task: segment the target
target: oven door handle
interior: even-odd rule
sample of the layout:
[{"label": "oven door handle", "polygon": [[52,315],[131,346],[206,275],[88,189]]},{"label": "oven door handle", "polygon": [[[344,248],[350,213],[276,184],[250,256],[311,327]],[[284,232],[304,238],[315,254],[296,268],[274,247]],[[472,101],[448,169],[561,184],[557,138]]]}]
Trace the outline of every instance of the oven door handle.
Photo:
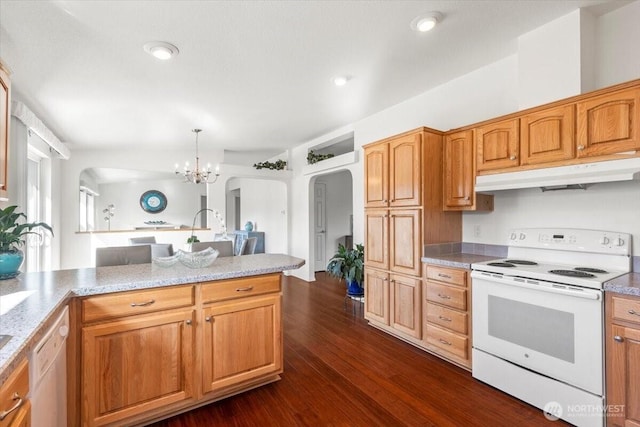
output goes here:
[{"label": "oven door handle", "polygon": [[[509,286],[514,286],[544,292],[559,294],[574,297],[592,300],[601,300],[601,291],[593,289],[588,289],[580,290],[566,287],[563,285],[554,285],[550,283],[545,283],[538,280],[539,284],[535,284],[522,282],[511,276],[505,276],[488,273],[473,271],[470,277],[501,284]],[[531,280],[529,279],[521,279],[524,280]]]}]

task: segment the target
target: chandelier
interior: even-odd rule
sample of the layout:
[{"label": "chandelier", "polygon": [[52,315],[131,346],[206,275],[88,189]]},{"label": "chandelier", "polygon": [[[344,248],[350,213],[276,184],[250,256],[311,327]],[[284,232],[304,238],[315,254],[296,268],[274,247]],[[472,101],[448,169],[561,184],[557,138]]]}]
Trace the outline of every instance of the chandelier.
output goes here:
[{"label": "chandelier", "polygon": [[189,162],[185,162],[183,170],[178,170],[178,166],[176,163],[175,174],[184,176],[185,182],[189,182],[197,184],[202,184],[215,183],[220,175],[218,166],[216,167],[215,172],[212,172],[210,164],[207,164],[207,167],[201,169],[199,164],[198,143],[198,134],[203,130],[199,129],[191,129],[196,135],[196,152],[195,169],[190,168]]}]

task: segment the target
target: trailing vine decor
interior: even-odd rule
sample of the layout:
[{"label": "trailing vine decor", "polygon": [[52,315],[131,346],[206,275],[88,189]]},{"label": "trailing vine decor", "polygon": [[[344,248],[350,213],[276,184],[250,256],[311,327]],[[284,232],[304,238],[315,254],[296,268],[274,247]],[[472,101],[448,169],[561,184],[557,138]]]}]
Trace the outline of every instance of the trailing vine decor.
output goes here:
[{"label": "trailing vine decor", "polygon": [[334,154],[330,153],[326,154],[316,154],[311,150],[310,150],[307,156],[307,160],[308,164],[314,164],[320,161],[328,159],[334,157]]},{"label": "trailing vine decor", "polygon": [[276,162],[270,162],[268,161],[255,163],[253,166],[257,169],[284,170],[287,164],[287,162],[283,160],[278,159]]}]

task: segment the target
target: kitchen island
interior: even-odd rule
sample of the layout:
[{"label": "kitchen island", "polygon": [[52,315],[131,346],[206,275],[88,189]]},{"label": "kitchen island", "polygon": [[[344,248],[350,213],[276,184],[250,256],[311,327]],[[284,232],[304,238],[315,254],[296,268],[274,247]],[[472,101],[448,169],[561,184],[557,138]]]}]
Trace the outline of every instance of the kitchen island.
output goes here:
[{"label": "kitchen island", "polygon": [[[71,318],[68,350],[69,362],[69,425],[79,425],[80,400],[84,405],[82,425],[102,425],[145,422],[156,413],[161,417],[169,413],[205,403],[276,379],[281,369],[281,362],[275,361],[269,372],[259,367],[253,370],[253,375],[245,375],[253,366],[230,366],[235,363],[220,344],[233,343],[246,332],[255,340],[260,337],[253,332],[257,328],[272,336],[260,339],[264,360],[281,358],[280,302],[281,298],[280,273],[304,265],[303,259],[277,254],[259,254],[246,256],[218,258],[209,268],[191,269],[179,264],[166,268],[151,264],[106,267],[24,274],[0,283],[0,333],[10,335],[11,339],[0,351],[0,385],[24,361],[34,345],[64,307],[69,305]],[[180,377],[169,386],[164,382],[159,388],[165,402],[159,406],[149,405],[155,391],[148,387],[139,398],[143,405],[138,405],[133,401],[122,402],[121,408],[111,400],[113,396],[94,396],[95,385],[100,383],[100,394],[109,380],[105,375],[122,375],[109,370],[115,353],[106,354],[115,344],[129,348],[137,342],[141,346],[136,355],[158,350],[158,357],[164,361],[164,350],[171,360],[168,366]],[[112,408],[103,414],[93,413],[105,405]],[[164,342],[144,341],[161,335]],[[180,347],[174,352],[165,347],[173,343]],[[270,320],[272,325],[264,329],[262,319]],[[210,383],[199,380],[203,375],[211,379]],[[257,364],[259,360],[249,360],[248,364]],[[217,361],[205,360],[215,355]],[[242,375],[233,369],[247,371]],[[108,391],[117,392],[115,385]]]}]

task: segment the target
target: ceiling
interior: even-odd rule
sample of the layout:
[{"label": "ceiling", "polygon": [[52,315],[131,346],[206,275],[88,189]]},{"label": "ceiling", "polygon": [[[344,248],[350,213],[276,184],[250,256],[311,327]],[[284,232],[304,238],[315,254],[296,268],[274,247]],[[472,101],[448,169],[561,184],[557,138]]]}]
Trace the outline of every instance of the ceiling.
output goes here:
[{"label": "ceiling", "polygon": [[[132,147],[166,149],[194,147],[192,128],[202,128],[199,147],[237,151],[282,151],[398,103],[438,85],[516,52],[517,37],[573,10],[586,6],[597,16],[628,3],[624,1],[588,0],[564,1],[232,1],[22,1],[0,0],[0,56],[11,70],[14,98],[24,102],[71,149],[125,148]],[[169,61],[159,61],[142,50],[148,41],[164,41],[176,45],[181,53]],[[417,15],[431,11],[442,12],[444,19],[432,32],[419,34],[408,26]],[[335,87],[331,79],[340,73],[352,76],[347,86]]]}]

